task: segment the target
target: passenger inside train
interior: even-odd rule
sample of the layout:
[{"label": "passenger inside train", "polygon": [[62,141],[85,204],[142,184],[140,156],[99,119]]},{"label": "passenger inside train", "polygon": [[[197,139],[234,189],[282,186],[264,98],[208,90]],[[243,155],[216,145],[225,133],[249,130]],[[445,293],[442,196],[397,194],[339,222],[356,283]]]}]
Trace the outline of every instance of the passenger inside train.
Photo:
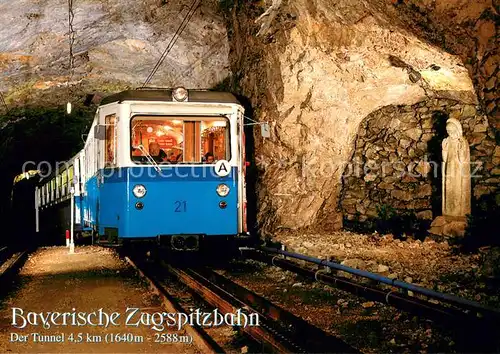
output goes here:
[{"label": "passenger inside train", "polygon": [[157,164],[182,163],[186,164],[199,163],[212,163],[221,159],[230,160],[230,148],[229,125],[225,117],[175,117],[153,116],[136,116],[132,118],[131,145],[131,157],[133,162],[137,164],[149,164],[148,159],[139,148],[140,145],[149,147],[145,152],[151,156]]},{"label": "passenger inside train", "polygon": [[215,159],[213,153],[209,152],[208,151],[205,155],[205,157],[204,162],[207,163],[214,163],[215,161]]},{"label": "passenger inside train", "polygon": [[154,160],[158,163],[161,163],[165,161],[167,157],[167,155],[157,142],[151,142],[149,145],[149,153]]}]

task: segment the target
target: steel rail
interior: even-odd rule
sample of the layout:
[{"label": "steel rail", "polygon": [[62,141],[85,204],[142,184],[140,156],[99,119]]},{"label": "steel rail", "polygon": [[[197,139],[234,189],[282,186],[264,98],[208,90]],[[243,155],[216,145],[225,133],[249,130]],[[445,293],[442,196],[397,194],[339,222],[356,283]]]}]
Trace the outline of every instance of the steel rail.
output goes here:
[{"label": "steel rail", "polygon": [[259,314],[260,326],[248,326],[241,329],[264,346],[278,352],[358,352],[339,339],[332,336],[283,309],[277,306],[260,296],[222,276],[208,269],[196,270],[191,269],[181,270],[167,265],[168,270],[210,304],[225,313],[233,313],[238,309],[244,309],[249,313]]},{"label": "steel rail", "polygon": [[205,269],[196,272],[213,283],[232,293],[243,302],[268,318],[279,324],[289,337],[293,337],[295,342],[309,351],[307,352],[357,352],[341,340],[325,332],[317,327],[298,317],[278,306],[261,296],[223,276],[215,272]]},{"label": "steel rail", "polygon": [[330,274],[322,270],[315,270],[303,267],[294,262],[281,257],[272,257],[263,253],[253,250],[243,252],[246,257],[296,273],[306,277],[332,286],[365,298],[374,301],[387,304],[418,316],[423,316],[438,322],[443,322],[449,325],[458,325],[457,320],[468,325],[476,325],[481,323],[483,319],[474,316],[466,313],[459,309],[431,303],[428,301],[400,293],[397,289],[388,291],[362,284],[357,283],[348,279]]},{"label": "steel rail", "polygon": [[[167,269],[183,283],[189,288],[195,292],[205,301],[212,306],[219,309],[223,314],[234,313],[239,309],[246,309],[248,314],[256,313],[256,311],[247,308],[247,306],[230,294],[210,283],[199,279],[195,279],[191,274],[173,267],[167,265]],[[304,350],[282,340],[284,338],[277,338],[277,333],[267,326],[260,323],[260,326],[244,326],[239,328],[256,341],[272,351],[284,353],[295,352],[304,352]]]},{"label": "steel rail", "polygon": [[[20,268],[25,261],[28,255],[28,251],[22,251],[22,252],[11,254],[13,255],[8,255],[6,261],[5,259],[1,260],[0,266],[7,265],[2,271],[0,268],[0,280],[12,274],[16,269]],[[8,253],[5,246],[2,250],[3,252]],[[1,287],[2,289],[6,289],[8,287]]]},{"label": "steel rail", "polygon": [[258,249],[268,254],[280,254],[284,256],[305,261],[330,268],[347,272],[352,274],[370,279],[396,287],[408,290],[461,307],[480,313],[484,316],[493,318],[500,319],[500,310],[484,306],[479,303],[456,296],[435,291],[409,283],[394,279],[389,278],[363,270],[353,268],[337,263],[300,254],[267,247],[259,247]]},{"label": "steel rail", "polygon": [[497,338],[500,331],[500,321],[495,312],[491,313],[487,307],[485,312],[481,313],[482,317],[478,317],[475,311],[452,304],[435,304],[423,299],[412,297],[402,293],[402,288],[393,287],[390,291],[358,283],[354,281],[328,273],[326,268],[315,270],[302,266],[284,257],[276,255],[270,255],[266,252],[249,248],[240,248],[242,255],[247,258],[252,259],[282,268],[351,293],[358,296],[362,296],[369,300],[385,303],[412,314],[425,317],[443,325],[456,333],[457,339],[466,351],[479,352],[498,352],[500,348],[500,343]]},{"label": "steel rail", "polygon": [[[168,311],[174,313],[187,313],[169,293],[154,276],[150,275],[148,271],[143,268],[140,268],[132,259],[125,255],[125,260],[136,270],[141,277],[147,281],[152,292],[159,296],[161,299],[163,307]],[[224,351],[200,326],[187,324],[183,328],[193,339],[196,345],[204,353],[224,353]]]}]

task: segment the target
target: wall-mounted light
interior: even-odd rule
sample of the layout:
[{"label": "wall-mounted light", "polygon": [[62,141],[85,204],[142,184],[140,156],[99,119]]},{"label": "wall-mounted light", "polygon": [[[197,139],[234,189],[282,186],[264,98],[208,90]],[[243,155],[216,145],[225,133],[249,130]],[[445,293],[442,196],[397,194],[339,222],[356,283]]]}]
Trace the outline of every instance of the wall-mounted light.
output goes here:
[{"label": "wall-mounted light", "polygon": [[72,110],[72,105],[69,101],[67,104],[67,114],[70,114]]}]

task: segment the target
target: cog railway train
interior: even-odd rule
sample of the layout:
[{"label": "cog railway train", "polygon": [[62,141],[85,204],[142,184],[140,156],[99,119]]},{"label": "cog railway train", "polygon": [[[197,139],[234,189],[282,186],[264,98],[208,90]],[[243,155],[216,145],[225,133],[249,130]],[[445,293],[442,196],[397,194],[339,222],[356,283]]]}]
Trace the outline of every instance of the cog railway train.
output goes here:
[{"label": "cog railway train", "polygon": [[48,177],[42,178],[35,190],[36,232],[54,233],[54,220],[62,220],[61,229],[70,230],[72,222],[76,239],[90,234],[96,242],[120,245],[152,244],[176,251],[191,251],[236,244],[238,240],[248,239],[246,216],[244,110],[236,97],[229,93],[176,88],[172,89],[149,89],[124,91],[103,99],[98,108],[83,149]]}]

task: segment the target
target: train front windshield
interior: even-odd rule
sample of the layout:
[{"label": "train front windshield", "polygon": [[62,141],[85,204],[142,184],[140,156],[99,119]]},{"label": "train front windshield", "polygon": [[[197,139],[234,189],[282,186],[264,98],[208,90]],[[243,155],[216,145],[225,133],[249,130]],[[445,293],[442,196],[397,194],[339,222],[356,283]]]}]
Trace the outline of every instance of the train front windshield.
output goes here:
[{"label": "train front windshield", "polygon": [[206,163],[215,163],[218,159],[230,160],[230,135],[229,119],[222,117],[192,117],[152,116],[134,116],[131,120],[131,160],[137,164],[152,164],[151,159],[160,164],[185,163],[189,164]]}]

